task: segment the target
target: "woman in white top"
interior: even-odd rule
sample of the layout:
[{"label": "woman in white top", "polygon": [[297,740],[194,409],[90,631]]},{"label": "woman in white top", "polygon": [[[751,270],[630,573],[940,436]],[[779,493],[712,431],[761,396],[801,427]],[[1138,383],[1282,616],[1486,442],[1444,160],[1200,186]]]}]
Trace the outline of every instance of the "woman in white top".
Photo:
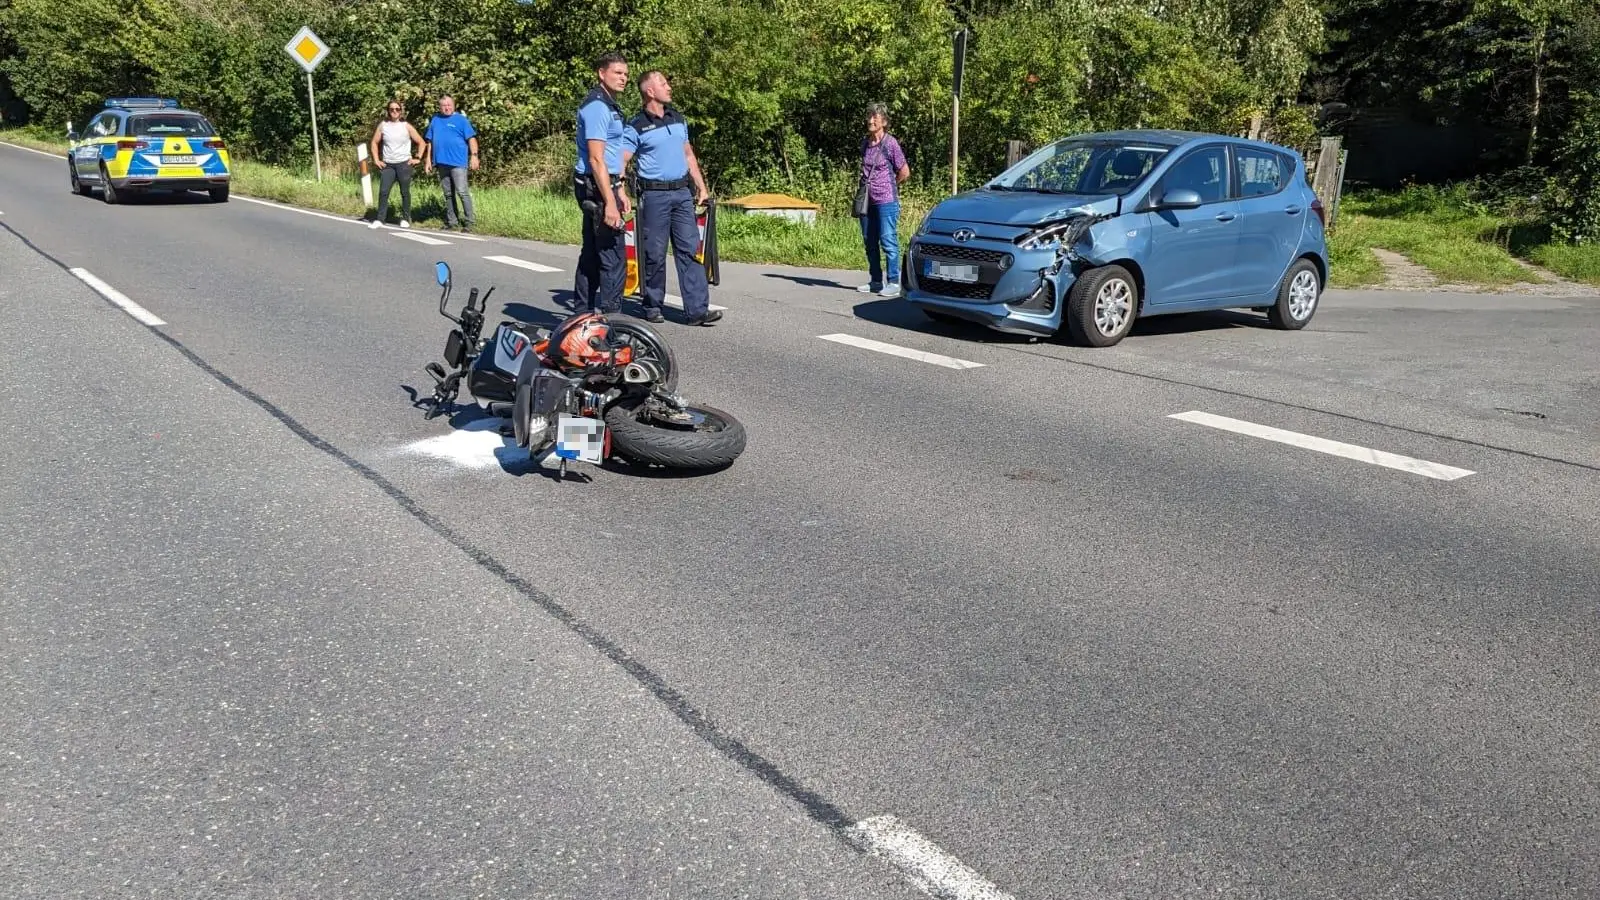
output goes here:
[{"label": "woman in white top", "polygon": [[417,130],[404,119],[404,109],[399,101],[390,101],[387,106],[387,117],[378,124],[371,140],[371,155],[381,172],[378,213],[368,226],[376,229],[386,220],[390,190],[397,180],[400,186],[402,202],[401,228],[410,228],[411,204],[410,188],[413,166],[420,162],[425,142]]}]

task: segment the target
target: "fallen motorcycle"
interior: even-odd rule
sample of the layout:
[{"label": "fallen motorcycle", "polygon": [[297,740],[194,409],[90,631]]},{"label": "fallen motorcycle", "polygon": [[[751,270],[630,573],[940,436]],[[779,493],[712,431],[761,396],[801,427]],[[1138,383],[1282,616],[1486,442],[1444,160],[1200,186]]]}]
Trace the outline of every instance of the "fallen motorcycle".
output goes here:
[{"label": "fallen motorcycle", "polygon": [[489,339],[481,337],[490,290],[481,297],[474,286],[459,317],[447,311],[452,282],[448,264],[436,262],[436,279],[442,289],[438,312],[456,324],[445,341],[444,364],[430,363],[424,368],[437,384],[432,396],[420,402],[430,419],[454,408],[463,383],[478,405],[492,415],[510,419],[510,434],[534,455],[553,447],[563,478],[570,460],[599,465],[614,455],[633,463],[689,470],[719,469],[732,463],[745,449],[745,430],[741,422],[722,410],[684,400],[676,392],[678,377],[676,357],[658,332],[641,322],[611,319],[598,312],[575,313],[552,330],[514,321],[501,321]]}]

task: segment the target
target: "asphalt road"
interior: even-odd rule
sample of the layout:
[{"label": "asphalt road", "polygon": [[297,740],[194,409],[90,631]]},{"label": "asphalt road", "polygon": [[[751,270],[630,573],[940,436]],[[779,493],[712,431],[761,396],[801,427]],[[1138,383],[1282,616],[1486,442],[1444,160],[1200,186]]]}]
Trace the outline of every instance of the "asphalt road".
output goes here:
[{"label": "asphalt road", "polygon": [[[1123,898],[1574,898],[1600,895],[1600,697],[1593,662],[1600,648],[1600,299],[1329,292],[1307,331],[1278,333],[1250,314],[1223,313],[1149,320],[1118,348],[1093,351],[926,323],[900,303],[854,293],[853,274],[729,264],[712,300],[729,310],[714,328],[663,327],[682,364],[681,390],[746,422],[750,448],[728,471],[683,479],[606,468],[560,484],[492,433],[424,418],[409,402],[444,343],[431,262],[450,261],[458,286],[498,284],[492,305],[514,316],[555,322],[570,289],[574,248],[440,234],[429,244],[350,221],[247,202],[149,200],[115,208],[69,194],[61,160],[0,146],[0,358],[5,359],[0,515],[6,727],[0,736],[0,879],[12,896],[901,897],[938,882],[958,896]],[[1339,456],[1172,416],[1203,413],[1364,448]],[[144,326],[65,270],[83,268],[163,322]],[[982,365],[957,369],[819,337],[842,334]],[[893,825],[938,847],[896,856],[867,837]],[[1447,480],[1380,465],[1372,450],[1472,473]],[[539,273],[487,258],[503,255],[559,270]]]}]

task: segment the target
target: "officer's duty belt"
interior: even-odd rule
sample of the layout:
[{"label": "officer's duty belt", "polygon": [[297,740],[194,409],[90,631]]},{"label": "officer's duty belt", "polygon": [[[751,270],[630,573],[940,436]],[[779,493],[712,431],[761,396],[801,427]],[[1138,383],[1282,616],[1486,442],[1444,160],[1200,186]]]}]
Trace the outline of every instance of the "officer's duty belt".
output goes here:
[{"label": "officer's duty belt", "polygon": [[638,184],[641,191],[665,191],[676,190],[686,187],[690,184],[690,178],[686,176],[679,179],[668,181],[657,181],[645,179],[639,179]]}]

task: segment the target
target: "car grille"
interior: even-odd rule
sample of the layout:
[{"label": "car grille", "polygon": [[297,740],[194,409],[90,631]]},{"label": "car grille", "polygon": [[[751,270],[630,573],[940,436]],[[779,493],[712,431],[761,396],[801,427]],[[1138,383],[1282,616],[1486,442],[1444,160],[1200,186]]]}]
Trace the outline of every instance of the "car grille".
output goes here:
[{"label": "car grille", "polygon": [[959,299],[988,301],[992,296],[994,285],[957,282],[925,277],[919,277],[917,286],[930,293]]},{"label": "car grille", "polygon": [[1009,264],[1011,256],[1008,252],[978,248],[922,243],[918,242],[915,247],[917,251],[940,259],[968,261],[998,265],[1003,263]]}]

